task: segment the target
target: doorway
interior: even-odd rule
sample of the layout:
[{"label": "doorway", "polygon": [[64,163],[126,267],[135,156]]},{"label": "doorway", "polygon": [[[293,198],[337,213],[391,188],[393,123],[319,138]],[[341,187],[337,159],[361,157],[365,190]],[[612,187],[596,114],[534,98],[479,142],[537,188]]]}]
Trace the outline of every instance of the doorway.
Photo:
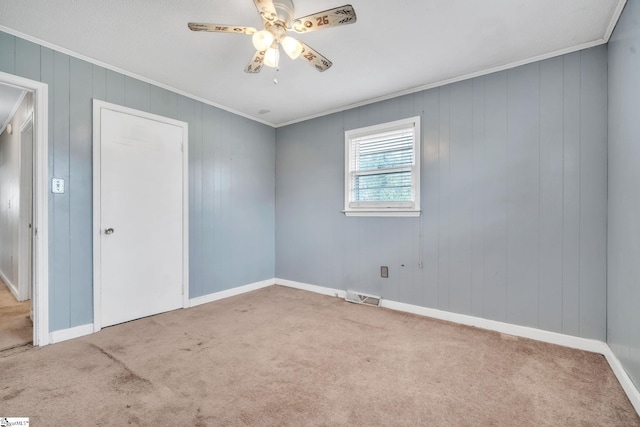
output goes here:
[{"label": "doorway", "polygon": [[3,197],[2,203],[14,211],[15,228],[14,239],[11,243],[12,249],[15,253],[12,257],[12,276],[16,278],[12,292],[17,300],[28,300],[27,311],[33,324],[31,336],[34,347],[49,344],[48,299],[48,106],[48,86],[43,83],[0,72],[0,83],[3,87],[21,91],[30,99],[28,112],[19,118],[14,118],[5,131],[20,140],[16,145],[17,151],[15,155],[18,160],[13,164],[15,181],[9,197]]},{"label": "doorway", "polygon": [[184,307],[188,299],[188,224],[187,124],[182,122],[95,100],[94,111],[94,330],[120,323]]}]

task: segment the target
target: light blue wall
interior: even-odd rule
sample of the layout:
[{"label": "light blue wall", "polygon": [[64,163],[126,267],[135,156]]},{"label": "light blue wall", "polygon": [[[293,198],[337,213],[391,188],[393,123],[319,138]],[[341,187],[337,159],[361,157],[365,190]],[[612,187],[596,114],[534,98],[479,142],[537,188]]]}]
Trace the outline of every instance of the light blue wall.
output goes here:
[{"label": "light blue wall", "polygon": [[[606,307],[607,124],[607,48],[603,46],[498,73],[358,108],[276,130],[0,32],[0,70],[50,84],[50,175],[67,179],[69,193],[50,197],[51,245],[51,330],[91,323],[91,98],[96,98],[187,121],[190,127],[190,205],[191,297],[274,277],[377,294],[389,299],[590,338],[605,340]],[[344,130],[417,115],[422,116],[422,218],[346,218],[343,214],[343,182]],[[390,266],[390,279],[379,278],[379,265]]]},{"label": "light blue wall", "polygon": [[[599,340],[606,340],[607,107],[607,47],[603,46],[292,125],[277,129],[276,186],[276,278],[375,294],[393,300]],[[348,218],[343,215],[344,131],[417,115],[422,116],[422,218]],[[380,265],[389,266],[389,279],[380,278]]]},{"label": "light blue wall", "polygon": [[609,44],[609,183],[608,266],[608,344],[621,362],[636,386],[640,388],[640,1],[629,0],[617,25]]},{"label": "light blue wall", "polygon": [[275,131],[269,127],[55,51],[0,32],[0,71],[47,83],[49,87],[49,176],[66,179],[68,192],[61,195],[49,195],[50,230],[50,329],[54,331],[93,322],[92,297],[92,99],[98,99],[188,122],[189,126],[190,270],[190,296],[195,297],[274,277]]}]

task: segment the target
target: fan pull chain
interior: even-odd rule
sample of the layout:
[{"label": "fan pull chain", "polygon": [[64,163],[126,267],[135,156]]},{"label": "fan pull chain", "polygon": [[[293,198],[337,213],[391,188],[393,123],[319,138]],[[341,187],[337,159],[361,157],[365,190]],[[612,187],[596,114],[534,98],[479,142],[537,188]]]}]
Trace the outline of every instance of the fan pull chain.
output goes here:
[{"label": "fan pull chain", "polygon": [[275,49],[276,49],[274,73],[274,78],[273,82],[275,86],[279,83],[278,82],[277,76],[279,71],[280,53],[280,46],[279,42],[276,42],[276,46]]}]

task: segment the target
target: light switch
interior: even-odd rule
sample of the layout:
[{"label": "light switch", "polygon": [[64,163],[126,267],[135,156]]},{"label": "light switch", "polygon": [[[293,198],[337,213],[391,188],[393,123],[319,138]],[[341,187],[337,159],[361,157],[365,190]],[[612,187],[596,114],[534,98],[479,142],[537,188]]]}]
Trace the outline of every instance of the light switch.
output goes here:
[{"label": "light switch", "polygon": [[61,194],[65,192],[64,179],[53,178],[52,181],[52,193],[57,194]]}]

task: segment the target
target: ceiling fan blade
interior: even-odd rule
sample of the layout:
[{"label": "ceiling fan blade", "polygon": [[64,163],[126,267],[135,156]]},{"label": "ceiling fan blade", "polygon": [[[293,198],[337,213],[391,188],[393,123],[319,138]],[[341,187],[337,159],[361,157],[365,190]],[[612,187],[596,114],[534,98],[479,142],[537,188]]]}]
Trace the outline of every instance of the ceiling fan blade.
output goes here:
[{"label": "ceiling fan blade", "polygon": [[296,19],[292,22],[292,29],[299,33],[305,33],[335,26],[350,24],[355,23],[357,19],[354,8],[350,5],[345,5],[343,6],[317,13]]},{"label": "ceiling fan blade", "polygon": [[198,23],[193,23],[189,22],[188,25],[189,29],[193,31],[218,32],[245,34],[251,35],[256,33],[256,29],[252,27],[240,26],[233,26],[216,24]]},{"label": "ceiling fan blade", "polygon": [[244,71],[247,73],[259,73],[263,67],[264,63],[263,65],[265,55],[265,51],[256,51],[252,59],[246,67]]},{"label": "ceiling fan blade", "polygon": [[330,68],[333,65],[332,62],[322,55],[301,41],[299,41],[303,49],[299,57],[306,60],[311,65],[317,69],[318,71],[323,72]]},{"label": "ceiling fan blade", "polygon": [[273,23],[277,18],[277,13],[274,5],[272,0],[253,0],[260,15],[264,21]]}]

